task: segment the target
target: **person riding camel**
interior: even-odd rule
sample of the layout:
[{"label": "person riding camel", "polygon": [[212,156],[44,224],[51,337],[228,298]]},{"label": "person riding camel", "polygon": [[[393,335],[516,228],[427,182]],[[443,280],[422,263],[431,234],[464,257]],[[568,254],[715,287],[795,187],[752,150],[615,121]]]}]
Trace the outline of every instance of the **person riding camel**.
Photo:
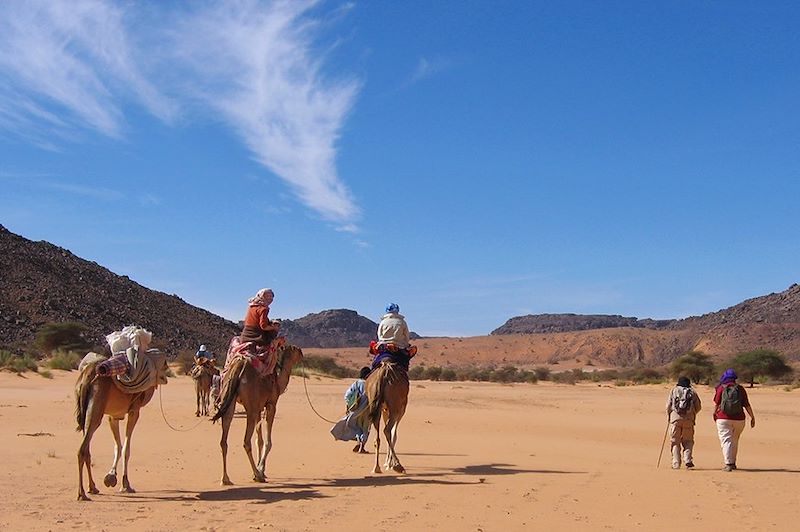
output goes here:
[{"label": "person riding camel", "polygon": [[191,376],[196,378],[203,369],[204,367],[214,375],[220,374],[215,365],[215,357],[207,348],[205,344],[201,344],[193,359],[195,364],[191,371]]},{"label": "person riding camel", "polygon": [[379,324],[377,330],[377,342],[373,341],[370,345],[370,353],[375,355],[371,365],[372,370],[378,367],[383,360],[388,360],[398,363],[407,369],[411,358],[417,353],[416,347],[410,344],[410,333],[404,316],[399,313],[399,305],[391,303],[386,307],[386,311]]},{"label": "person riding camel", "polygon": [[194,357],[194,361],[196,365],[201,366],[207,364],[213,365],[215,361],[215,357],[212,352],[208,351],[205,344],[200,344],[199,348]]},{"label": "person riding camel", "polygon": [[253,342],[256,347],[266,348],[277,350],[286,342],[284,337],[277,338],[281,322],[269,320],[269,307],[274,299],[274,292],[267,287],[258,291],[254,297],[250,298],[240,339],[241,343]]}]

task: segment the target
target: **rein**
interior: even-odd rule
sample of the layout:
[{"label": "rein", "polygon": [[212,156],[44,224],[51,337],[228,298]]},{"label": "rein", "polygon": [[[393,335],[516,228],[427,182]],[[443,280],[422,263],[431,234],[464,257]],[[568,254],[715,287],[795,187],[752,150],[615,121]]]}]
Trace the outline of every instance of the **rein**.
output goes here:
[{"label": "rein", "polygon": [[159,402],[161,412],[164,420],[168,427],[174,431],[179,432],[187,432],[192,430],[198,427],[206,419],[201,419],[193,426],[189,428],[182,428],[184,429],[174,427],[167,419],[163,407],[161,391],[161,386],[158,386]]},{"label": "rein", "polygon": [[305,392],[309,405],[314,413],[321,419],[328,423],[335,424],[338,422],[334,421],[328,419],[323,416],[316,410],[311,401],[307,386],[306,381],[308,377],[306,373],[306,367],[303,361],[299,362],[301,363],[303,370],[303,380]]}]

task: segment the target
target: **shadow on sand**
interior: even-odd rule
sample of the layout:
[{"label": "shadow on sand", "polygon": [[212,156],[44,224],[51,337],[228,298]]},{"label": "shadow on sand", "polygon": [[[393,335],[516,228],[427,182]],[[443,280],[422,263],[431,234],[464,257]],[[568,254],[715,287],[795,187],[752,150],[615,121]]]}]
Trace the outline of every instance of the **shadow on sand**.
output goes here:
[{"label": "shadow on sand", "polygon": [[585,472],[579,471],[546,470],[524,469],[511,468],[509,464],[484,464],[482,465],[471,465],[453,470],[454,474],[477,475],[508,475],[528,473],[541,474],[585,474]]}]

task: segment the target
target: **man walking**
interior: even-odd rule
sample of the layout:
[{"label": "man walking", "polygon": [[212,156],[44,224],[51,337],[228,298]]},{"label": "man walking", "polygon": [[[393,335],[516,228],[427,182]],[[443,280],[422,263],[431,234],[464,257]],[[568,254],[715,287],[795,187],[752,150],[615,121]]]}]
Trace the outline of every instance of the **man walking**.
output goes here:
[{"label": "man walking", "polygon": [[694,467],[693,459],[694,431],[696,415],[701,409],[701,402],[699,396],[691,386],[689,378],[682,376],[678,379],[677,384],[670,392],[666,406],[666,411],[670,427],[670,436],[672,456],[672,469],[680,469],[682,454],[687,470]]}]

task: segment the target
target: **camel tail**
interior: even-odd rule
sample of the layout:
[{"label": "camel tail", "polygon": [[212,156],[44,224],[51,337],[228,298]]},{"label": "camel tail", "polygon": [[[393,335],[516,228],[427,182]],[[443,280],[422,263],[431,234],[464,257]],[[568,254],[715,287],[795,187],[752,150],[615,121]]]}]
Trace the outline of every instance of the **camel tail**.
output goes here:
[{"label": "camel tail", "polygon": [[77,425],[75,431],[84,431],[87,411],[93,388],[92,385],[94,378],[96,364],[89,364],[81,370],[75,388],[75,413]]},{"label": "camel tail", "polygon": [[234,406],[235,404],[241,377],[247,363],[246,359],[239,359],[234,361],[226,373],[227,379],[223,379],[220,392],[220,405],[217,411],[211,419],[212,422],[215,422],[224,416],[228,409]]}]

